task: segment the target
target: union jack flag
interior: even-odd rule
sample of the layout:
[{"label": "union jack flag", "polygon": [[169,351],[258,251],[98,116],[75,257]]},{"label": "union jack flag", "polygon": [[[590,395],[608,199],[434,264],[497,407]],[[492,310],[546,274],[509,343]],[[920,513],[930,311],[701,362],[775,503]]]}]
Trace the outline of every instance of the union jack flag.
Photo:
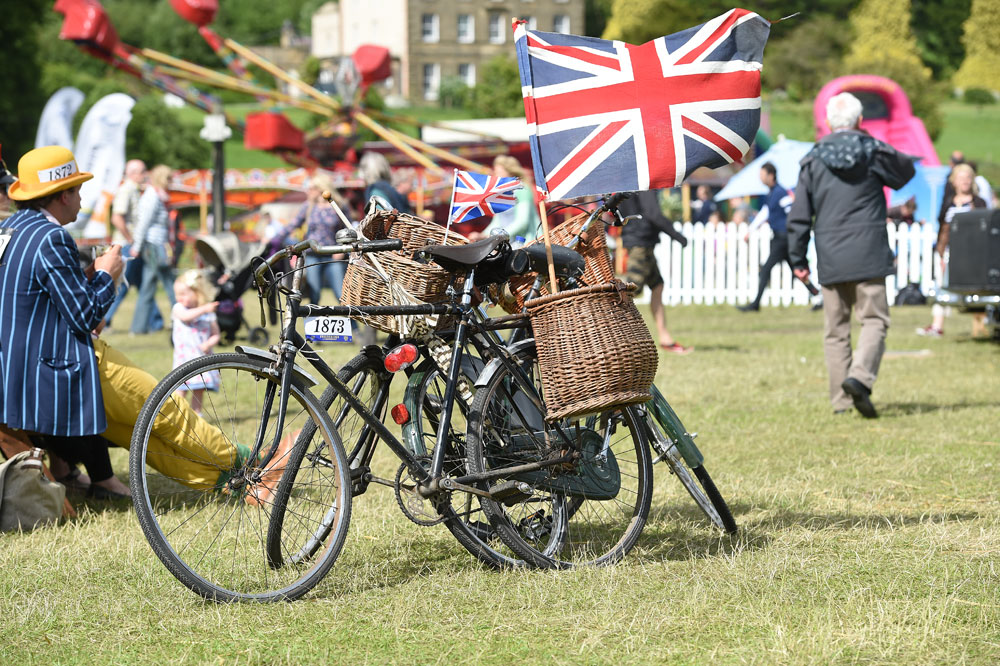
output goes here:
[{"label": "union jack flag", "polygon": [[748,151],[760,122],[760,71],[770,23],[751,11],[736,8],[699,26],[636,46],[618,41],[528,30],[524,21],[514,21],[515,40],[536,182],[553,200],[618,191],[644,190],[678,186],[693,170],[701,166],[715,167],[738,160]]},{"label": "union jack flag", "polygon": [[493,175],[475,174],[455,169],[453,193],[449,219],[449,224],[496,214],[515,206],[516,198],[511,192],[521,187],[519,180],[513,177],[500,177]]}]

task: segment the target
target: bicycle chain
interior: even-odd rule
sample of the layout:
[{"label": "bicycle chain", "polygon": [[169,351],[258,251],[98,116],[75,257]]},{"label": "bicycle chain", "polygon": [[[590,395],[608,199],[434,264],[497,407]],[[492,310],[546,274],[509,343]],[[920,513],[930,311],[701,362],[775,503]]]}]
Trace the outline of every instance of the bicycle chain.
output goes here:
[{"label": "bicycle chain", "polygon": [[[417,483],[412,477],[407,464],[403,463],[399,468],[395,476],[394,493],[399,507],[404,515],[411,521],[420,526],[433,526],[439,524],[445,520],[439,513],[430,499],[422,497],[416,489]],[[426,466],[430,464],[430,457],[426,456],[417,459],[419,463]],[[404,482],[412,486],[412,489],[403,489]],[[402,497],[405,492],[406,498]]]}]

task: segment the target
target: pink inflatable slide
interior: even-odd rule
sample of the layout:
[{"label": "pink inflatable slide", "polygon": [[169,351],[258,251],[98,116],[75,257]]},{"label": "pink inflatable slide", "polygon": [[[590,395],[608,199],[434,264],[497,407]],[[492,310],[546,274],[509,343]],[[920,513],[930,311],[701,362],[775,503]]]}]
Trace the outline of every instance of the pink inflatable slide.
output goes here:
[{"label": "pink inflatable slide", "polygon": [[842,92],[850,92],[861,101],[864,109],[861,127],[877,138],[891,145],[902,152],[922,158],[922,164],[926,166],[939,165],[940,161],[922,121],[912,113],[912,107],[903,89],[893,80],[879,76],[862,74],[840,77],[826,84],[819,93],[814,104],[814,118],[817,140],[830,132],[826,122],[826,104],[831,97]]}]

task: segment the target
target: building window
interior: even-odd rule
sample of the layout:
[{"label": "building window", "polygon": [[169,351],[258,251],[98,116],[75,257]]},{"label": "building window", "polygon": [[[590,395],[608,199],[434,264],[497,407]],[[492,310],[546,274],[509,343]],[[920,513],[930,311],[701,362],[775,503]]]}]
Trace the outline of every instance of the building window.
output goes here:
[{"label": "building window", "polygon": [[458,67],[458,75],[465,85],[471,88],[476,85],[476,68],[474,64],[466,63],[461,63]]},{"label": "building window", "polygon": [[440,66],[437,64],[423,64],[423,96],[425,100],[432,101],[437,101],[440,85]]},{"label": "building window", "polygon": [[489,16],[489,42],[495,44],[501,44],[505,42],[505,27],[504,16],[497,12],[491,12]]},{"label": "building window", "polygon": [[475,27],[474,16],[467,14],[458,14],[457,21],[458,43],[473,43],[475,40]]},{"label": "building window", "polygon": [[429,43],[435,43],[439,41],[439,18],[437,14],[422,14],[421,20],[422,34],[422,41]]},{"label": "building window", "polygon": [[524,18],[526,25],[527,30],[533,31],[537,31],[537,18],[534,16],[528,16]]},{"label": "building window", "polygon": [[553,29],[555,33],[570,34],[570,18],[566,15],[558,14],[554,16],[553,23]]}]

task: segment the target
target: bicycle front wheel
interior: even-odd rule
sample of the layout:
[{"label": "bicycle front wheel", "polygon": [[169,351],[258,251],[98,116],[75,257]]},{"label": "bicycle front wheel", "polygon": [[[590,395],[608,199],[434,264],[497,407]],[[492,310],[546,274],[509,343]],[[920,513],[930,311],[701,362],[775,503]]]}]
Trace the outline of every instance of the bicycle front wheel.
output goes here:
[{"label": "bicycle front wheel", "polygon": [[[270,601],[295,599],[312,589],[333,566],[344,543],[350,518],[351,500],[348,466],[337,432],[304,381],[297,378],[292,382],[280,432],[280,381],[267,361],[234,353],[205,356],[180,366],[165,377],[147,399],[135,427],[130,452],[130,483],[140,524],[156,555],[176,578],[203,597],[218,601]],[[293,453],[303,448],[299,432],[309,422],[316,424],[315,437],[324,440],[324,474],[278,497],[278,486]],[[268,535],[278,502],[283,515],[294,516],[299,529],[285,529],[276,543],[269,543]],[[195,386],[217,387],[204,391],[201,416],[192,411],[188,395]],[[276,439],[280,444],[270,461],[266,456]],[[263,436],[259,452],[252,451],[260,430]],[[308,550],[316,556],[296,559],[294,555]],[[323,537],[319,545],[308,542],[319,534]]]},{"label": "bicycle front wheel", "polygon": [[644,405],[648,435],[651,445],[658,454],[657,461],[661,460],[667,464],[671,472],[682,484],[696,504],[710,521],[718,528],[731,534],[739,530],[726,501],[718,490],[704,465],[691,468],[678,447],[684,437],[689,437],[680,420],[660,392],[654,389],[652,401]]},{"label": "bicycle front wheel", "polygon": [[[651,501],[652,466],[644,429],[634,408],[611,409],[594,416],[545,423],[545,407],[535,351],[532,347],[511,358],[512,367],[501,366],[476,393],[470,416],[467,466],[469,474],[490,474],[489,480],[480,482],[480,488],[492,494],[479,500],[499,536],[512,550],[534,566],[553,568],[607,564],[620,560],[635,544],[645,524]],[[525,465],[564,458],[568,452],[576,452],[576,459],[524,472]],[[504,475],[505,468],[522,468]]]}]

